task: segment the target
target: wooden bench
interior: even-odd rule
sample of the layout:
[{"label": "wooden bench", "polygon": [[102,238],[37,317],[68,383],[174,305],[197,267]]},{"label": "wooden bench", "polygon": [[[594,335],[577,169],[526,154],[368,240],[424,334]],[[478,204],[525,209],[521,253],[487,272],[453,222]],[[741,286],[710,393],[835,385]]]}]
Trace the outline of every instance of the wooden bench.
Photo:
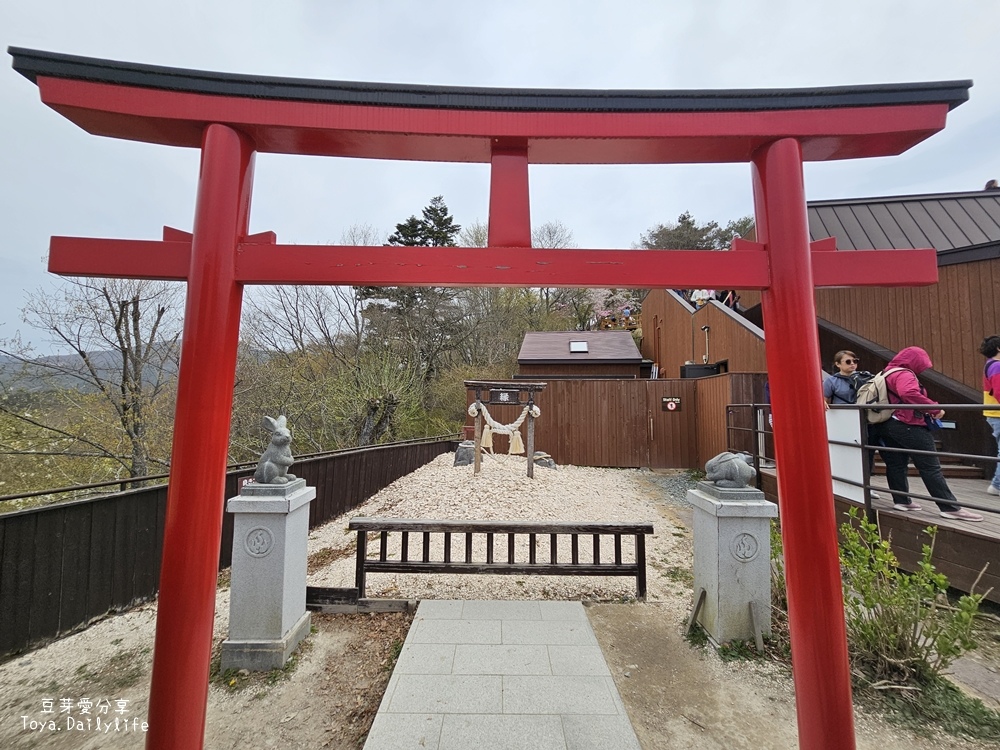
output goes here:
[{"label": "wooden bench", "polygon": [[[356,584],[359,598],[364,600],[366,574],[380,572],[417,573],[558,575],[581,576],[636,576],[636,596],[643,600],[646,595],[645,535],[654,533],[651,523],[564,523],[521,521],[451,521],[373,518],[358,517],[351,520],[348,528],[357,532]],[[401,533],[399,559],[389,559],[388,541],[390,533]],[[634,561],[623,561],[622,537],[634,537]],[[464,536],[464,555],[459,559],[452,559],[452,535]],[[547,559],[538,560],[536,540],[547,535],[550,539]],[[591,538],[590,561],[580,562],[580,536]],[[410,534],[420,534],[421,550],[418,559],[410,559]],[[440,559],[431,559],[432,534],[443,535]],[[517,536],[527,539],[527,560],[515,558]],[[379,553],[377,558],[368,558],[369,533],[379,537]],[[485,554],[473,559],[474,537],[485,536]],[[604,560],[601,548],[601,536],[610,537],[612,549]],[[503,551],[503,537],[507,547]]]}]

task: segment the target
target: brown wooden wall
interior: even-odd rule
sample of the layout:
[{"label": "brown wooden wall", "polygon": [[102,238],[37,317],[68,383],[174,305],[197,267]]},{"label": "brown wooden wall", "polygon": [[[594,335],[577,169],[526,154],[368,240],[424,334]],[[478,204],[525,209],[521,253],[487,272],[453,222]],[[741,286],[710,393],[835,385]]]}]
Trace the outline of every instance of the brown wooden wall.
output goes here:
[{"label": "brown wooden wall", "polygon": [[[915,344],[926,349],[934,362],[934,370],[962,383],[976,391],[980,391],[983,361],[977,349],[984,336],[1000,334],[1000,305],[996,292],[1000,285],[1000,259],[991,259],[939,267],[939,283],[928,287],[818,289],[816,293],[817,316],[895,352]],[[759,291],[741,291],[741,304],[749,308],[760,302]],[[824,358],[833,353],[823,352]]]},{"label": "brown wooden wall", "polygon": [[644,358],[651,360],[659,365],[660,371],[666,377],[679,377],[679,368],[685,361],[694,359],[694,353],[690,322],[691,312],[690,306],[678,301],[662,289],[651,289],[643,300],[643,335],[640,350]]},{"label": "brown wooden wall", "polygon": [[592,376],[596,375],[611,376],[618,378],[638,378],[640,374],[640,363],[629,364],[605,363],[595,362],[591,363],[545,364],[518,364],[518,376],[544,379],[545,376],[577,376],[581,375]]},{"label": "brown wooden wall", "polygon": [[663,289],[652,289],[643,301],[644,328],[641,350],[643,356],[659,363],[661,376],[670,378],[679,377],[681,366],[690,360],[701,365],[705,352],[705,334],[700,327],[709,325],[709,362],[714,363],[723,359],[728,360],[728,372],[764,372],[766,368],[764,340],[760,332],[722,305],[714,301],[693,312],[686,304],[679,302]]},{"label": "brown wooden wall", "polygon": [[[534,396],[542,414],[535,424],[535,448],[551,455],[557,464],[614,467],[701,468],[709,458],[726,449],[726,405],[734,403],[748,403],[762,400],[764,373],[735,373],[697,379],[620,380],[547,380],[547,388]],[[522,411],[518,406],[488,405],[491,416],[502,425],[512,423]],[[494,452],[505,453],[509,445],[507,436],[498,436],[494,438]],[[663,398],[680,398],[680,409],[665,410]],[[527,425],[521,427],[522,438],[527,446]],[[474,400],[474,393],[469,391],[468,404]]]},{"label": "brown wooden wall", "polygon": [[816,293],[817,316],[895,351],[917,344],[927,350],[933,361],[935,370],[976,390],[981,390],[983,359],[977,348],[985,336],[1000,333],[1000,306],[996,292],[1000,285],[1000,260],[993,259],[939,267],[939,284],[930,287],[820,289]]}]

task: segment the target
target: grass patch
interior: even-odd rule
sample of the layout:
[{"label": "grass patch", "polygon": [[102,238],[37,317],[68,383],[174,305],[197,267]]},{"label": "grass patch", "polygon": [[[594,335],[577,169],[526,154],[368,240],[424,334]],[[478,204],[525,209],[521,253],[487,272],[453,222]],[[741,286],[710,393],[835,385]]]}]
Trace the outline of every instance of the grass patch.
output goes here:
[{"label": "grass patch", "polygon": [[383,664],[383,671],[391,673],[392,672],[400,654],[404,643],[404,639],[394,639],[391,644],[387,658]]},{"label": "grass patch", "polygon": [[685,640],[692,646],[698,648],[702,648],[709,645],[709,639],[707,633],[698,623],[694,623],[690,629],[684,635]]},{"label": "grass patch", "polygon": [[1000,713],[985,706],[981,700],[970,697],[946,679],[936,676],[915,690],[901,690],[891,686],[886,690],[867,682],[856,686],[856,693],[859,699],[870,707],[877,710],[893,723],[904,727],[921,736],[932,736],[932,728],[938,728],[951,735],[981,741],[1000,741]]},{"label": "grass patch", "polygon": [[718,653],[723,662],[738,661],[749,661],[761,659],[763,654],[757,652],[755,644],[751,641],[735,640],[720,645]]},{"label": "grass patch", "polygon": [[679,566],[670,566],[663,569],[662,575],[672,581],[685,586],[691,586],[694,581],[693,574],[691,570],[687,568]]}]

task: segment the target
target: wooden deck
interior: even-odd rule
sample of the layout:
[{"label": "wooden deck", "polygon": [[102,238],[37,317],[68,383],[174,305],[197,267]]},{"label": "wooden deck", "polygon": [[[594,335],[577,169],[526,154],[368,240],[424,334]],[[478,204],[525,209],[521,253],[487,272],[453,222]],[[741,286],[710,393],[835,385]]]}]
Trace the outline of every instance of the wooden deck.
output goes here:
[{"label": "wooden deck", "polygon": [[[938,528],[933,559],[935,567],[947,576],[952,586],[961,591],[969,591],[984,566],[989,564],[975,589],[978,594],[992,589],[985,598],[1000,603],[1000,497],[986,494],[988,480],[948,478],[948,483],[959,502],[984,515],[983,522],[973,523],[942,518],[932,500],[915,499],[922,508],[918,513],[893,510],[890,493],[878,489],[883,498],[873,501],[883,535],[889,535],[893,549],[904,569],[912,569],[921,555],[922,548],[930,539],[922,530],[932,525]],[[775,469],[761,469],[762,488],[769,500],[777,501],[777,486]],[[837,495],[835,499],[838,519],[845,519],[849,508],[858,505]],[[919,495],[927,495],[926,489],[918,477],[910,477],[910,492]],[[884,476],[873,476],[872,483],[876,488],[887,488]]]}]

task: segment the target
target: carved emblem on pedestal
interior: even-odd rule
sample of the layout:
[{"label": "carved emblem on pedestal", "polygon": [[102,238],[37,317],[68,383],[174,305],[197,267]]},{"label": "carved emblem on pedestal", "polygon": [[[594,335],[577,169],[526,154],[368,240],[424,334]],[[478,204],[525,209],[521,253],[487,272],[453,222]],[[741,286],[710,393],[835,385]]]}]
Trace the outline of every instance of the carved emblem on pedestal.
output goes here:
[{"label": "carved emblem on pedestal", "polygon": [[251,556],[260,558],[266,556],[270,552],[274,545],[274,541],[272,533],[267,529],[262,527],[258,527],[250,530],[247,534],[244,545],[247,552]]},{"label": "carved emblem on pedestal", "polygon": [[756,538],[751,534],[744,532],[735,536],[730,544],[730,550],[733,557],[741,562],[748,562],[754,559],[758,553],[760,545]]}]

